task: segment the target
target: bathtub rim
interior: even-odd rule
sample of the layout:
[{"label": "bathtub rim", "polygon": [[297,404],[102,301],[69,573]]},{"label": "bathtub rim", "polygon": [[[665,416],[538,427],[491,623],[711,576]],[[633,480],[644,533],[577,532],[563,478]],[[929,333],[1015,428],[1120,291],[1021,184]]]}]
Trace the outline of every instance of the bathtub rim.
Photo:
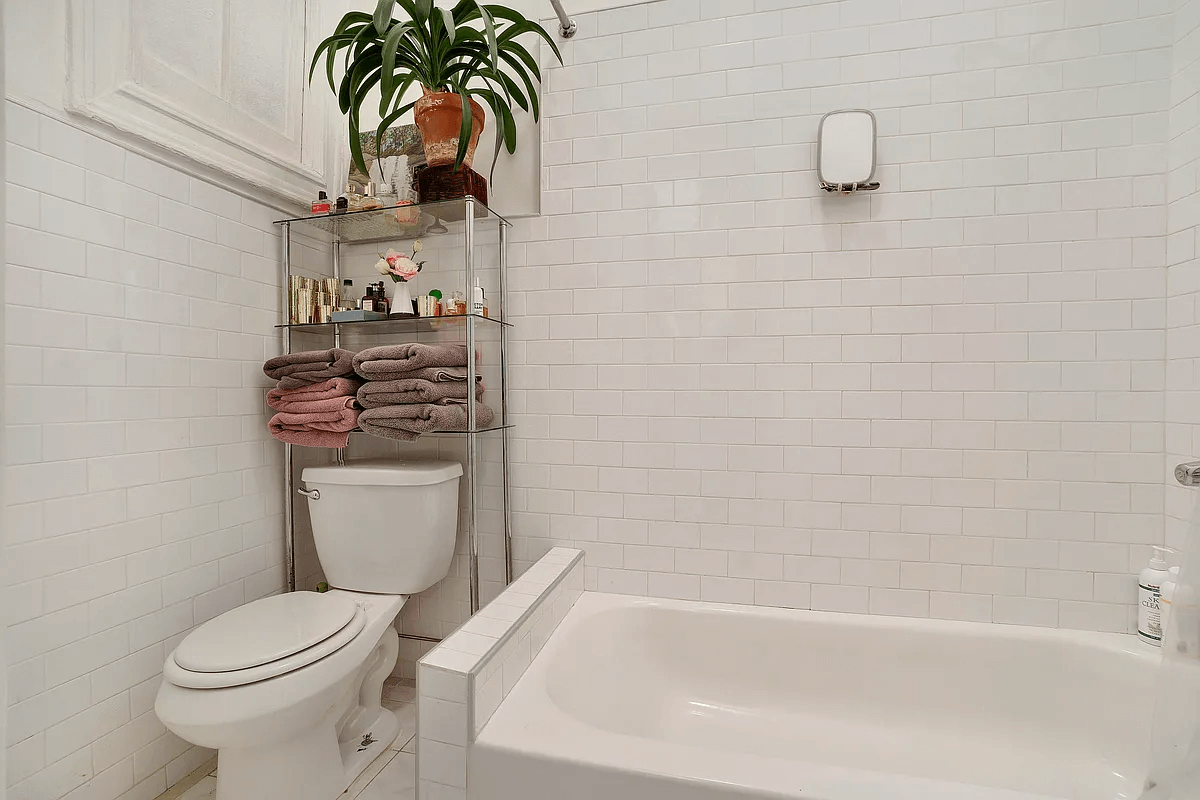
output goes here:
[{"label": "bathtub rim", "polygon": [[785,619],[800,616],[841,626],[941,632],[973,638],[1000,638],[1006,640],[1051,641],[1067,642],[1107,652],[1120,652],[1157,664],[1161,659],[1161,649],[1142,642],[1135,634],[1105,632],[1003,623],[966,621],[935,618],[868,614],[730,603],[637,596],[586,590],[555,632],[556,638],[579,620],[612,608],[627,607],[654,607],[690,610],[707,610],[735,616],[756,616],[771,619]]}]

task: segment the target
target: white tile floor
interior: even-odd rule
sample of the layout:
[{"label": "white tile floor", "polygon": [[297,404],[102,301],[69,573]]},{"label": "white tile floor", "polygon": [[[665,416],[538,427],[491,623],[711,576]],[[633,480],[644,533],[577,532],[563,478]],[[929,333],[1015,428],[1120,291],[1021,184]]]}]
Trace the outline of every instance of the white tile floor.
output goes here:
[{"label": "white tile floor", "polygon": [[[410,680],[390,679],[385,685],[383,703],[397,714],[401,724],[401,730],[391,748],[380,755],[354,782],[338,800],[415,800],[415,750],[417,722],[415,688]],[[211,774],[205,775],[181,792],[179,786],[172,787],[157,800],[214,800],[216,784],[216,768]]]}]

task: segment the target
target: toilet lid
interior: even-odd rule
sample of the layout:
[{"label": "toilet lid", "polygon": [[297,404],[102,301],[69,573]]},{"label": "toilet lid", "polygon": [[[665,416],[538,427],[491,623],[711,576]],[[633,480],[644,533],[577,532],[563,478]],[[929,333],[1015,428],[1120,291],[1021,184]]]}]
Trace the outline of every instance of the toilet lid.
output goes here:
[{"label": "toilet lid", "polygon": [[271,596],[231,610],[203,624],[185,638],[175,650],[174,661],[182,668],[191,672],[212,673],[237,671],[275,662],[325,641],[346,627],[354,617],[359,605],[346,596],[303,591]]}]

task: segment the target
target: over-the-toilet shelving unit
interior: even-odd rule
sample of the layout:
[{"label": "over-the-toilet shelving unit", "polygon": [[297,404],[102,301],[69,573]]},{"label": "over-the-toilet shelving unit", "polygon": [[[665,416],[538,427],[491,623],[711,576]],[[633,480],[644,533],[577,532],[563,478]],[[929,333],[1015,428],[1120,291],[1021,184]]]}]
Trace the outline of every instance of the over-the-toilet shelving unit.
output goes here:
[{"label": "over-the-toilet shelving unit", "polygon": [[[472,614],[480,608],[479,517],[482,493],[480,457],[481,437],[487,434],[500,436],[504,583],[512,581],[509,473],[509,431],[511,427],[508,398],[508,332],[506,292],[507,244],[510,223],[472,196],[454,200],[373,210],[309,216],[280,220],[283,272],[280,325],[284,353],[292,353],[293,333],[328,335],[334,347],[341,347],[344,337],[370,336],[370,345],[414,341],[421,333],[463,336],[468,354],[476,353],[481,342],[498,343],[499,391],[488,384],[484,399],[499,397],[489,403],[496,417],[490,426],[477,426],[474,396],[468,401],[468,428],[464,431],[439,431],[429,435],[465,436],[464,478],[467,482],[466,535],[468,543],[470,608]],[[330,242],[330,269],[328,274],[340,288],[342,277],[342,247],[363,244],[449,237],[456,243],[440,250],[454,252],[460,245],[463,252],[461,290],[469,309],[476,278],[495,279],[488,297],[488,317],[479,314],[366,321],[291,324],[288,292],[294,269],[293,235]],[[288,592],[296,589],[296,571],[293,446],[285,443],[284,520]],[[468,357],[468,386],[474,386],[481,364]],[[439,263],[439,269],[456,278],[458,267]],[[337,450],[337,463],[345,463],[345,450]],[[428,640],[432,637],[411,635],[407,638]],[[351,437],[366,435],[356,431]]]}]

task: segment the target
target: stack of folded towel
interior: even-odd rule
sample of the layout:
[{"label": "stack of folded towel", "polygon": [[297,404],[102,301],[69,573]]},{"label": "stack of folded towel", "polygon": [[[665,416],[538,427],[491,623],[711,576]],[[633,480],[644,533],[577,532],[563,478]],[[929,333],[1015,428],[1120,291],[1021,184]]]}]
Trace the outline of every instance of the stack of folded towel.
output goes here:
[{"label": "stack of folded towel", "polygon": [[284,442],[300,446],[345,448],[348,444],[349,432],[358,426],[359,410],[356,394],[364,382],[355,376],[353,365],[354,352],[334,347],[330,350],[298,352],[270,359],[264,365],[264,374],[278,381],[278,386],[267,394],[267,404],[277,412],[269,422],[271,436]]},{"label": "stack of folded towel", "polygon": [[[468,422],[467,348],[460,344],[430,344],[408,343],[371,348],[360,352],[352,358],[354,371],[367,380],[358,391],[358,402],[365,409],[357,418],[362,431],[381,437],[411,442],[423,434],[438,431],[466,431]],[[477,427],[486,427],[495,420],[492,410],[481,403],[484,387],[477,377],[474,393]]]}]

